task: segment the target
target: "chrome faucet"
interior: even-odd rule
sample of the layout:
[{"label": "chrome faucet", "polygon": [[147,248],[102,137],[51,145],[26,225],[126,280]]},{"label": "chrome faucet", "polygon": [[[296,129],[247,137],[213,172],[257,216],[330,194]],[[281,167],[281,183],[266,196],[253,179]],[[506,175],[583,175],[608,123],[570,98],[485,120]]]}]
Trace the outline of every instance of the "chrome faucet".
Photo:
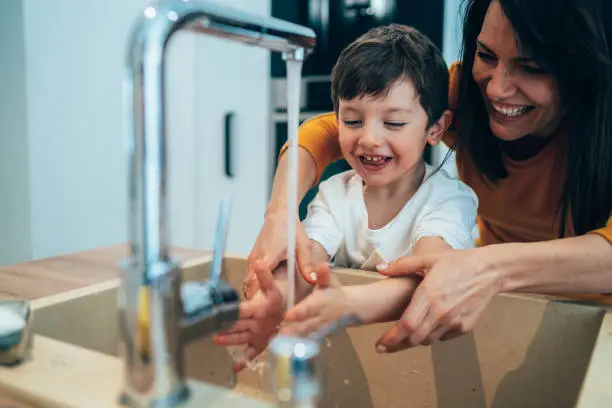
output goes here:
[{"label": "chrome faucet", "polygon": [[277,19],[252,15],[205,1],[170,0],[152,4],[139,15],[131,31],[127,51],[127,71],[124,86],[125,119],[129,138],[129,211],[130,257],[122,267],[123,277],[118,299],[121,349],[125,362],[124,384],[121,394],[121,403],[133,407],[168,407],[180,404],[189,398],[189,391],[184,377],[183,350],[185,342],[193,338],[211,334],[229,326],[237,319],[239,298],[235,290],[227,283],[215,278],[202,283],[202,307],[187,313],[181,295],[183,288],[180,265],[170,258],[167,241],[166,192],[166,113],[164,95],[166,48],[173,34],[184,29],[281,52],[286,60],[303,60],[315,46],[316,38],[313,30]]}]

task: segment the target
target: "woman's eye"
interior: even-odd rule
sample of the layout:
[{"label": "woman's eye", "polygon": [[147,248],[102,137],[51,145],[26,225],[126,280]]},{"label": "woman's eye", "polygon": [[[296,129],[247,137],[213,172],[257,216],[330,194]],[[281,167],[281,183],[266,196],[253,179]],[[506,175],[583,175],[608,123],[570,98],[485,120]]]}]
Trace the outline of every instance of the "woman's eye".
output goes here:
[{"label": "woman's eye", "polygon": [[495,61],[495,57],[487,53],[481,52],[483,51],[478,51],[476,54],[481,60],[489,62],[493,62]]},{"label": "woman's eye", "polygon": [[522,66],[523,71],[529,74],[538,75],[542,75],[547,73],[545,70],[538,67],[526,65]]},{"label": "woman's eye", "polygon": [[407,124],[404,122],[385,122],[385,125],[394,128],[400,128]]}]

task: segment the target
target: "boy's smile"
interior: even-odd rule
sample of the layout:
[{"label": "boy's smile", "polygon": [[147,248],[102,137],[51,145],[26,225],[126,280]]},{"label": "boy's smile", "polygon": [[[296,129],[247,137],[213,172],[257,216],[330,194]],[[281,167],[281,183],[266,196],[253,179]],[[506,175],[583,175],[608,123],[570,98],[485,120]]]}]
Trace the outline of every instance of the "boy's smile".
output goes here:
[{"label": "boy's smile", "polygon": [[387,167],[390,163],[393,158],[392,156],[380,155],[360,155],[359,158],[363,167],[368,171],[373,172],[380,171]]}]

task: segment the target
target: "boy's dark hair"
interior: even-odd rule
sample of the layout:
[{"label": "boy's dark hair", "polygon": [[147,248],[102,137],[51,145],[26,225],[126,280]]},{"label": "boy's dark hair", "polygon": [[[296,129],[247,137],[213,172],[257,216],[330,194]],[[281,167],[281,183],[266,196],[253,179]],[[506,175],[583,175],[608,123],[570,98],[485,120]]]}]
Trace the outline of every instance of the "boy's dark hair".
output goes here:
[{"label": "boy's dark hair", "polygon": [[340,99],[350,100],[356,97],[367,96],[377,97],[388,93],[392,85],[401,80],[410,80],[415,88],[421,104],[428,116],[428,127],[435,123],[448,107],[449,72],[439,48],[426,36],[414,28],[397,24],[392,24],[369,30],[345,48],[341,53],[332,72],[332,98],[335,110],[337,113]]}]

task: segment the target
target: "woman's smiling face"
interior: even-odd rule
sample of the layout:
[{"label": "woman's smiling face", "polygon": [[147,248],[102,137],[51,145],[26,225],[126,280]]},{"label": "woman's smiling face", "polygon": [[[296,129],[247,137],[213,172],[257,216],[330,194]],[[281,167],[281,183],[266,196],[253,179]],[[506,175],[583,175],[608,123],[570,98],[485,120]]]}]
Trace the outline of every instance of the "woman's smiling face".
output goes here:
[{"label": "woman's smiling face", "polygon": [[493,134],[500,139],[507,141],[517,140],[527,135],[548,137],[557,129],[563,116],[558,87],[554,78],[541,69],[534,61],[520,52],[516,34],[503,12],[501,5],[497,0],[493,0],[489,6],[479,37],[472,72],[473,78],[481,90],[489,116],[489,125]]}]

